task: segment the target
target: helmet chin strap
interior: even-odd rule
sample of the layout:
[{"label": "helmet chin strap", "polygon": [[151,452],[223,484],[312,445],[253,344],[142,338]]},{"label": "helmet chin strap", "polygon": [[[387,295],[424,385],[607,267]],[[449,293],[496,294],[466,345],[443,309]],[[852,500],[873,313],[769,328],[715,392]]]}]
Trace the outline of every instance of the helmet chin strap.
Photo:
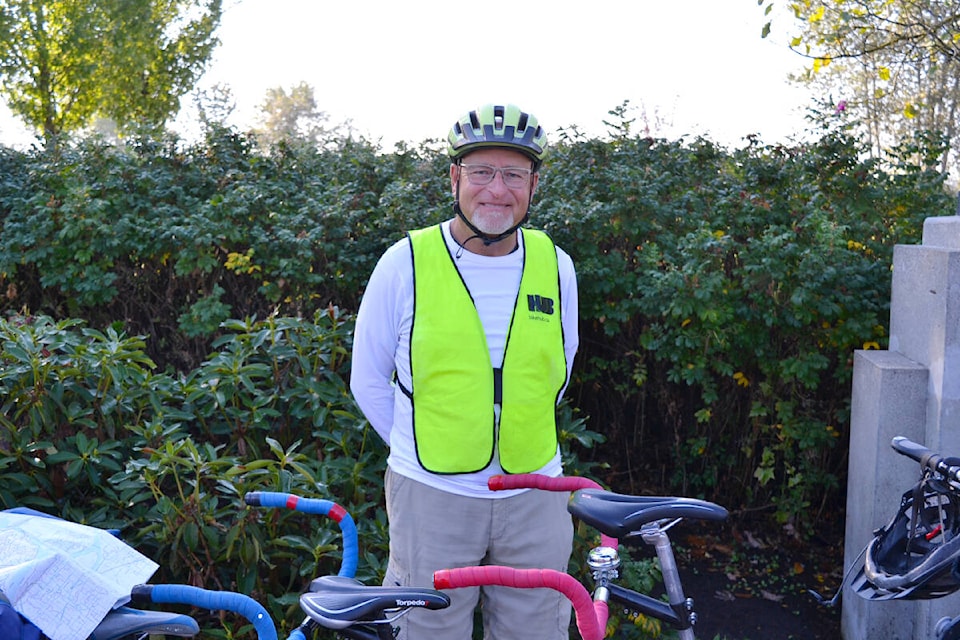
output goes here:
[{"label": "helmet chin strap", "polygon": [[529,219],[529,207],[523,217],[519,222],[500,234],[492,235],[484,232],[474,225],[466,216],[460,206],[458,199],[453,204],[453,209],[455,213],[464,223],[474,235],[467,238],[461,245],[462,246],[474,239],[479,238],[486,247],[510,237]]}]

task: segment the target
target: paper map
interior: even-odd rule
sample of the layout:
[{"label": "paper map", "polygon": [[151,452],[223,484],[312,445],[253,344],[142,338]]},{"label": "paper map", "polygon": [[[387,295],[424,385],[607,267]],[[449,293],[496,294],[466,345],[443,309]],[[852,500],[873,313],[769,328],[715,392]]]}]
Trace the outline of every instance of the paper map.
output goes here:
[{"label": "paper map", "polygon": [[0,512],[0,589],[16,611],[29,620],[52,640],[85,640],[112,608],[127,603],[132,586],[146,583],[159,566],[105,530],[57,519],[21,514]]}]

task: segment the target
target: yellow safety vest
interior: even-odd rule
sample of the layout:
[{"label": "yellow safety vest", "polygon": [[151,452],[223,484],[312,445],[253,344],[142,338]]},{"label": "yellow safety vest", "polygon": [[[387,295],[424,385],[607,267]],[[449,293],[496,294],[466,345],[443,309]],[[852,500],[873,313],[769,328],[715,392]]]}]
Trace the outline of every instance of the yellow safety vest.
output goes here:
[{"label": "yellow safety vest", "polygon": [[[525,250],[523,273],[506,343],[502,370],[494,370],[480,317],[442,236],[439,225],[409,233],[414,267],[414,311],[410,342],[411,397],[417,458],[426,470],[441,474],[480,472],[491,463],[496,445],[502,469],[510,474],[536,471],[552,459],[557,450],[556,403],[567,377],[563,342],[558,267],[555,247],[545,232],[522,230]],[[495,423],[494,402],[501,404],[499,435]]]}]

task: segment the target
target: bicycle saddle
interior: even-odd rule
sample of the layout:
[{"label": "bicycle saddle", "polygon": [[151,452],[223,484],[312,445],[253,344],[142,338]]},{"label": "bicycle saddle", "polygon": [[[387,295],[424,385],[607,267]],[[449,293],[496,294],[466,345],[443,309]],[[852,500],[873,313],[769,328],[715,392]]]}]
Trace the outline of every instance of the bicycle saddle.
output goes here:
[{"label": "bicycle saddle", "polygon": [[341,629],[357,622],[373,622],[378,620],[383,611],[410,608],[443,609],[450,605],[450,598],[445,594],[433,589],[425,588],[366,585],[354,579],[341,576],[320,576],[311,582],[310,591],[300,596],[301,607],[306,614],[326,628]]},{"label": "bicycle saddle", "polygon": [[90,636],[90,640],[113,640],[135,634],[144,635],[166,635],[184,637],[191,637],[197,635],[200,630],[198,624],[192,617],[178,613],[141,610],[128,607],[119,607],[106,615]]},{"label": "bicycle saddle", "polygon": [[639,532],[643,524],[664,519],[689,518],[718,521],[726,519],[728,513],[726,509],[713,503],[693,498],[624,495],[602,490],[590,489],[582,489],[572,494],[568,507],[570,513],[608,536],[620,539]]}]

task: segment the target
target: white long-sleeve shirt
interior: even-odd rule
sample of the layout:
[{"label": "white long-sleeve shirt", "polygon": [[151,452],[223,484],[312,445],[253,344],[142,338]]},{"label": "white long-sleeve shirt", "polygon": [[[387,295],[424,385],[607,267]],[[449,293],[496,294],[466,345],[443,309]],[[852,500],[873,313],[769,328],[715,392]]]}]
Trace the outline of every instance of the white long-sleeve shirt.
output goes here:
[{"label": "white long-sleeve shirt", "polygon": [[[354,336],[350,388],[364,415],[390,448],[388,463],[393,471],[433,487],[461,495],[477,497],[506,497],[517,493],[512,491],[489,492],[486,479],[502,472],[497,456],[486,469],[477,473],[446,475],[434,474],[422,468],[417,459],[414,440],[411,401],[394,382],[394,376],[404,388],[411,389],[409,342],[413,315],[413,267],[409,238],[404,238],[393,245],[381,256],[370,278],[359,309]],[[502,365],[507,334],[522,275],[524,251],[522,235],[518,250],[501,257],[483,256],[461,249],[452,237],[448,221],[442,224],[443,235],[456,265],[474,301],[484,329],[493,368]],[[560,281],[561,313],[568,382],[578,343],[578,301],[575,269],[570,256],[558,247],[557,252]],[[562,472],[559,452],[538,472],[553,476]]]}]

